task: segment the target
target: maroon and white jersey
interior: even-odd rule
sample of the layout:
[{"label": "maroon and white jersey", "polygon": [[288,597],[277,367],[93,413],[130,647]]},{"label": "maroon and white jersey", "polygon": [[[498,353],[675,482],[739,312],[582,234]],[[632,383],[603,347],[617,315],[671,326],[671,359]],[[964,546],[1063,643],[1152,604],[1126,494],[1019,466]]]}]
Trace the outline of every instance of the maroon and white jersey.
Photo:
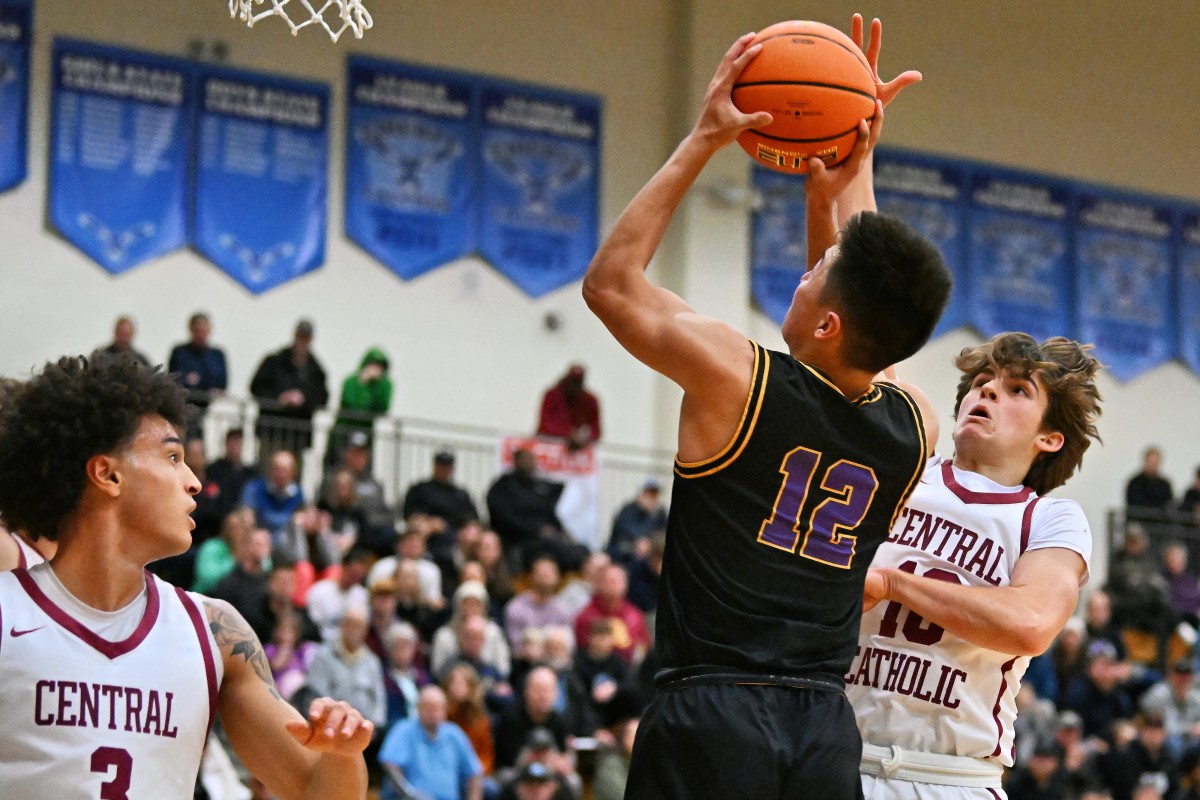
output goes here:
[{"label": "maroon and white jersey", "polygon": [[[1013,760],[1015,698],[1030,658],[980,647],[942,629],[897,602],[882,602],[862,617],[858,652],[845,680],[864,742],[938,754],[995,759],[1011,767]],[[975,473],[963,471],[935,455],[885,543],[878,550],[871,566],[891,567],[935,579],[979,587],[1008,585],[1019,558],[1026,551],[1054,547],[1076,551],[1089,564],[1092,538],[1085,515],[1077,502],[1039,497],[1029,487],[1005,487]]]},{"label": "maroon and white jersey", "polygon": [[100,612],[85,605],[67,592],[47,563],[0,574],[0,783],[3,800],[190,800],[223,673],[222,663],[198,596],[179,590],[146,572],[146,589],[136,600],[117,612]]},{"label": "maroon and white jersey", "polygon": [[45,558],[34,547],[29,544],[20,536],[12,534],[12,538],[17,545],[18,549],[18,568],[27,569],[44,562]]}]

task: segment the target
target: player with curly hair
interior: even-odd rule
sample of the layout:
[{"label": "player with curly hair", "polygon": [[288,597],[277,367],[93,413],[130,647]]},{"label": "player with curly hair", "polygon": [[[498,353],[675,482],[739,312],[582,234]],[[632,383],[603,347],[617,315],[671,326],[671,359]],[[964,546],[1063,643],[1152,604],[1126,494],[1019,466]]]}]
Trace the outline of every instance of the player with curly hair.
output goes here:
[{"label": "player with curly hair", "polygon": [[[6,571],[19,567],[26,568],[42,562],[52,557],[56,549],[56,543],[44,539],[36,540],[26,532],[9,530],[0,519],[0,571]],[[23,383],[13,378],[0,377],[0,408],[23,387]]]},{"label": "player with curly hair", "polygon": [[185,421],[184,394],[170,375],[122,357],[67,357],[47,366],[0,406],[0,517],[6,525],[59,545],[52,561],[0,574],[0,736],[6,800],[71,797],[185,800],[192,797],[206,735],[217,712],[239,758],[279,798],[362,798],[367,781],[362,752],[371,738],[372,726],[345,703],[318,698],[303,719],[277,692],[261,645],[243,618],[230,605],[176,588],[145,571],[147,563],[185,551],[190,544],[198,481],[185,464],[181,434]]}]

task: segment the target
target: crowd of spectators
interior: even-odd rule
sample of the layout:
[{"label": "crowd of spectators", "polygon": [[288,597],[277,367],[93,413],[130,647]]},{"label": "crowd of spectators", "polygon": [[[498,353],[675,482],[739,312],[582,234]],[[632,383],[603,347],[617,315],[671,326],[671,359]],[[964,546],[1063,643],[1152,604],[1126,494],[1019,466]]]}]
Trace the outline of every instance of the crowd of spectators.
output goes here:
[{"label": "crowd of spectators", "polygon": [[[455,453],[438,450],[428,477],[411,485],[394,509],[370,467],[372,421],[389,410],[392,390],[386,353],[372,347],[344,382],[317,497],[306,497],[297,477],[297,454],[311,445],[311,414],[328,403],[325,372],[311,350],[313,324],[301,319],[290,344],[265,358],[254,376],[262,461],[250,465],[241,429],[227,431],[223,456],[207,464],[199,438],[188,439],[185,459],[200,480],[193,549],[152,568],[169,579],[234,604],[262,640],[281,695],[300,707],[321,694],[348,701],[378,727],[368,758],[382,798],[583,798],[584,786],[595,800],[621,797],[637,719],[649,699],[656,661],[651,636],[666,517],[657,482],[649,479],[616,515],[605,549],[595,551],[571,539],[555,512],[563,486],[539,474],[533,452],[519,450],[482,499],[486,520],[471,495],[454,481]],[[1125,516],[1102,588],[1088,590],[1082,614],[1070,620],[1049,651],[1032,659],[1020,691],[1015,764],[1004,780],[1009,800],[1200,800],[1200,685],[1195,680],[1200,584],[1195,568],[1200,527],[1200,473],[1179,499],[1161,472],[1162,452],[1152,446],[1127,484]],[[199,437],[206,406],[227,389],[224,355],[209,343],[210,320],[198,313],[188,321],[190,339],[172,350],[170,362],[196,411],[190,436]],[[575,364],[544,395],[537,430],[583,448],[600,436],[598,402],[584,387],[584,368]],[[105,351],[146,358],[133,347],[134,322],[122,316]]]},{"label": "crowd of spectators", "polygon": [[1124,519],[1120,522],[1103,587],[1088,591],[1081,615],[1071,618],[1050,649],[1030,662],[1018,700],[1016,767],[1006,776],[1005,788],[1010,800],[1197,800],[1200,796],[1200,685],[1197,681],[1197,627],[1200,622],[1200,577],[1191,566],[1200,540],[1196,507],[1200,492],[1200,469],[1195,483],[1178,502],[1168,479],[1160,473],[1162,452],[1152,446],[1144,452],[1142,467],[1127,481]]},{"label": "crowd of spectators", "polygon": [[243,464],[241,431],[232,430],[221,458],[206,464],[200,440],[188,439],[184,452],[201,482],[194,545],[188,554],[150,567],[171,580],[233,604],[261,639],[281,696],[301,708],[314,696],[328,696],[348,702],[378,726],[368,757],[381,798],[575,798],[620,798],[636,721],[650,696],[655,661],[651,636],[666,513],[651,480],[614,521],[615,558],[572,541],[554,517],[551,501],[562,488],[538,474],[531,452],[517,451],[514,470],[498,475],[486,499],[494,520],[509,526],[495,530],[482,519],[472,496],[454,480],[455,453],[436,451],[429,476],[410,485],[395,509],[389,506],[369,464],[370,441],[362,430],[352,431],[311,499],[296,481],[296,457],[287,447],[274,452],[261,469]]}]

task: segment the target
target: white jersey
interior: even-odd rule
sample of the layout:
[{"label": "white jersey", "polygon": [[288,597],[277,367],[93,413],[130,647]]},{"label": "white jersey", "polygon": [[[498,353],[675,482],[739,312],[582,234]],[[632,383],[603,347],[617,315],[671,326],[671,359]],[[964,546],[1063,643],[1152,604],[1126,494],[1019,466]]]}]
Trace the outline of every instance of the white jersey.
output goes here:
[{"label": "white jersey", "polygon": [[[1015,698],[1030,658],[987,649],[970,643],[895,602],[882,602],[862,617],[858,651],[845,680],[864,742],[930,753],[992,759],[1011,767],[1013,760]],[[918,575],[973,586],[1007,586],[1020,555],[1030,550],[1054,547],[1076,551],[1088,565],[1091,553],[1091,535],[1085,515],[1077,502],[1039,497],[1028,487],[1005,487],[977,474],[958,469],[934,456],[904,510],[876,554],[872,566],[897,568]]]},{"label": "white jersey", "polygon": [[22,569],[28,569],[38,564],[43,563],[45,559],[38,550],[29,544],[20,536],[13,534],[12,539],[17,544],[18,550],[18,567]]},{"label": "white jersey", "polygon": [[66,592],[48,564],[0,574],[0,784],[4,800],[191,800],[206,736],[214,714],[223,671],[219,654],[199,599],[146,573],[146,590],[132,603],[115,613],[92,610]]}]

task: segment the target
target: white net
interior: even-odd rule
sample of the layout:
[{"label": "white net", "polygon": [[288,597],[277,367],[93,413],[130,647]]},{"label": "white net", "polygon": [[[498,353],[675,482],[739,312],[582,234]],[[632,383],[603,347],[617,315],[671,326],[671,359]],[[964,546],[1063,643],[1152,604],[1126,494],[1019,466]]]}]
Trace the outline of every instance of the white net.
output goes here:
[{"label": "white net", "polygon": [[335,43],[348,29],[357,38],[362,38],[364,31],[372,27],[373,19],[361,0],[229,0],[230,15],[239,19],[251,27],[257,22],[268,17],[277,16],[283,19],[295,35],[303,28],[313,25],[322,27]]}]

